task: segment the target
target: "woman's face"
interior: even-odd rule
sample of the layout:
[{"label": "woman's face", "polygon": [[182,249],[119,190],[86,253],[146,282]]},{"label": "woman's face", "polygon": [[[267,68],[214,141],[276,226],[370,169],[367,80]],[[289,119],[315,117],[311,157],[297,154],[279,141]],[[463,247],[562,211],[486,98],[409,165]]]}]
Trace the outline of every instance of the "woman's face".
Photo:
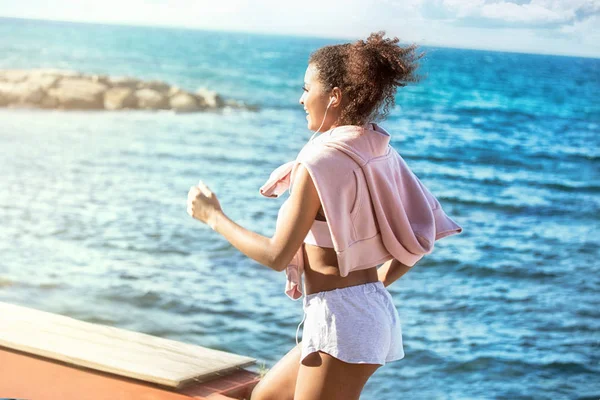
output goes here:
[{"label": "woman's face", "polygon": [[[327,109],[329,102],[332,98],[329,93],[318,79],[317,69],[313,64],[309,64],[306,70],[304,80],[303,93],[299,101],[304,107],[307,114],[308,130],[324,132],[330,129],[337,118],[337,108],[333,107],[334,104]],[[323,122],[324,116],[326,121]],[[328,113],[325,118],[326,111]]]}]

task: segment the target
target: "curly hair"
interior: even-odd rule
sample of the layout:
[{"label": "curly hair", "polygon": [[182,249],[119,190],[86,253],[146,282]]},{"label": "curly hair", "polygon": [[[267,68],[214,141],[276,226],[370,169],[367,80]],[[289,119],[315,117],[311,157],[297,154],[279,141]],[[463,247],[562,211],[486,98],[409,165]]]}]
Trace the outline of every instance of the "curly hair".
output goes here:
[{"label": "curly hair", "polygon": [[423,57],[426,53],[416,54],[416,44],[405,47],[398,45],[399,40],[396,36],[392,39],[384,39],[385,31],[370,34],[366,41],[360,40],[353,43],[325,46],[310,54],[309,63],[316,67],[318,79],[330,90],[337,86],[341,89],[343,94],[342,111],[337,122],[342,125],[363,125],[370,121],[377,121],[385,119],[395,104],[395,94],[398,87],[405,87],[409,82],[417,83],[423,78],[415,73],[418,66],[418,60]]}]

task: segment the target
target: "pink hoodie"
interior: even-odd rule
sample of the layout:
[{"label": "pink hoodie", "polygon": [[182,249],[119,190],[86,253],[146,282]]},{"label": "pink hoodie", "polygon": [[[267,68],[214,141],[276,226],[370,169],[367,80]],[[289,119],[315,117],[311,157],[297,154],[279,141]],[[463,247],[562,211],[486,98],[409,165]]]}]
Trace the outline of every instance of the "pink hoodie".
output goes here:
[{"label": "pink hoodie", "polygon": [[[438,201],[413,173],[399,154],[390,144],[390,135],[381,127],[373,123],[362,127],[353,125],[340,126],[323,133],[303,147],[296,159],[275,169],[259,192],[266,197],[278,197],[289,188],[290,194],[297,165],[303,164],[310,174],[316,187],[331,234],[338,261],[341,276],[345,277],[352,271],[370,268],[383,263],[393,258],[408,266],[412,266],[425,255],[433,251],[435,240],[462,232],[462,228],[446,215]],[[286,269],[286,294],[295,301],[302,296],[301,284],[304,262],[302,245]],[[286,203],[279,209],[281,214]]]}]

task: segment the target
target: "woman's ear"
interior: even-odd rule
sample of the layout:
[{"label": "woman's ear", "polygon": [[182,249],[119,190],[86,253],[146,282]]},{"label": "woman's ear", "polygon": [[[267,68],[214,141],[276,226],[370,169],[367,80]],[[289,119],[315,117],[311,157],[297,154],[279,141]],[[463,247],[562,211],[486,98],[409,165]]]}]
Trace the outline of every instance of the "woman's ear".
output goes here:
[{"label": "woman's ear", "polygon": [[330,105],[333,107],[337,107],[341,104],[342,98],[342,92],[340,88],[335,86],[332,90]]}]

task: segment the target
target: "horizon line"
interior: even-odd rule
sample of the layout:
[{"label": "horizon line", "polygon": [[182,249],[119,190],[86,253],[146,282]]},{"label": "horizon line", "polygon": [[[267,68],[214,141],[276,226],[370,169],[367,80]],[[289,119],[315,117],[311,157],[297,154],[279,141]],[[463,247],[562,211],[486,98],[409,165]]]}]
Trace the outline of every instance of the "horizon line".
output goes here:
[{"label": "horizon line", "polygon": [[[343,37],[303,34],[278,33],[259,31],[236,30],[231,28],[223,29],[206,28],[195,26],[180,25],[160,24],[149,24],[130,22],[85,21],[79,21],[64,19],[51,19],[24,17],[6,16],[0,15],[0,19],[47,22],[53,23],[65,23],[87,25],[112,26],[121,27],[140,28],[176,29],[217,33],[235,33],[261,36],[275,36],[292,37],[314,39],[328,39],[340,41],[349,40],[356,40],[365,39],[362,37]],[[538,55],[562,57],[594,59],[600,59],[600,56],[577,54],[552,53],[511,50],[505,50],[486,48],[454,46],[441,44],[427,43],[420,44],[415,41],[401,41],[401,43],[408,44],[414,44],[425,47],[462,50],[483,51],[501,53],[509,53],[531,55]],[[385,28],[380,30],[386,31]]]}]

